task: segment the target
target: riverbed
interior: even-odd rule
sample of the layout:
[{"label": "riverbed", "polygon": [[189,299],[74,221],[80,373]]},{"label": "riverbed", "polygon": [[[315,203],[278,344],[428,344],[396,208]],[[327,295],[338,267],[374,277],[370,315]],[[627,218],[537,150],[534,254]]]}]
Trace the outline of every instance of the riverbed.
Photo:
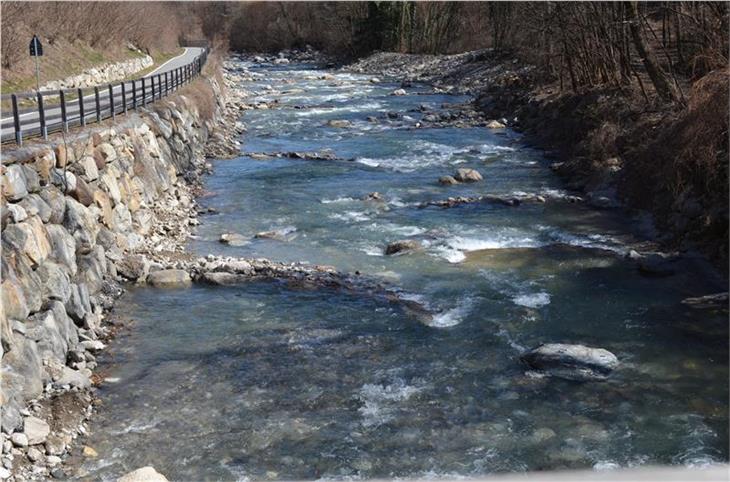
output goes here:
[{"label": "riverbed", "polygon": [[[575,198],[549,169],[550,161],[511,130],[419,124],[425,116],[457,111],[470,97],[435,93],[428,85],[413,85],[402,95],[391,95],[400,85],[340,71],[327,72],[308,65],[274,66],[242,63],[256,77],[243,86],[269,108],[244,111],[241,118],[247,127],[240,158],[216,161],[200,203],[209,209],[190,244],[191,252],[317,263],[384,279],[436,314],[425,322],[394,305],[327,290],[295,290],[275,282],[257,282],[230,288],[199,286],[187,289],[132,288],[117,308],[135,324],[115,340],[101,363],[108,380],[98,391],[102,404],[87,443],[100,454],[83,465],[81,476],[108,479],[149,464],[172,480],[268,480],[434,476],[476,476],[488,473],[571,468],[609,469],[654,464],[704,465],[728,461],[728,333],[726,313],[701,311],[681,304],[681,299],[726,290],[725,283],[701,258],[688,256],[678,261],[671,277],[646,276],[628,256],[631,250],[654,249],[650,228],[621,209],[599,209]],[[518,359],[525,350],[549,342],[577,343],[610,349],[622,364],[605,382],[579,382],[548,377],[527,370]],[[496,202],[470,203],[446,209],[422,204],[455,196],[519,196],[538,195],[545,201],[507,205]],[[484,181],[443,187],[436,180],[460,168],[478,169]],[[405,239],[418,241],[422,249],[393,256],[383,254],[388,243]],[[235,233],[245,240],[234,245],[219,242],[222,233]],[[327,159],[309,160],[290,153],[326,153]]]}]

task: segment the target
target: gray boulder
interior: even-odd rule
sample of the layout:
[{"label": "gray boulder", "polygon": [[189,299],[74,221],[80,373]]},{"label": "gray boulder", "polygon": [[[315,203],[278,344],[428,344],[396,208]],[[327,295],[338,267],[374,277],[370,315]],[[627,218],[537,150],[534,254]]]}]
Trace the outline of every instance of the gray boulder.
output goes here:
[{"label": "gray boulder", "polygon": [[147,283],[156,287],[166,287],[183,286],[191,284],[191,279],[187,271],[176,269],[169,269],[152,272],[147,277]]},{"label": "gray boulder", "polygon": [[50,433],[50,426],[45,421],[33,416],[29,416],[24,419],[24,432],[28,440],[29,445],[43,444]]},{"label": "gray boulder", "polygon": [[484,180],[479,172],[473,169],[465,168],[459,168],[453,177],[460,182],[476,182]]},{"label": "gray boulder", "polygon": [[521,356],[521,360],[531,368],[542,371],[550,375],[575,380],[604,380],[620,363],[615,355],[607,350],[600,348],[594,348],[576,344],[564,344],[554,343],[552,344],[544,344],[528,351]]},{"label": "gray boulder", "polygon": [[152,466],[146,466],[131,472],[117,479],[117,482],[168,482],[168,478],[157,472]]},{"label": "gray boulder", "polygon": [[11,201],[17,201],[28,195],[28,191],[24,171],[21,165],[16,164],[5,167],[5,172],[1,175],[2,193],[5,198]]}]

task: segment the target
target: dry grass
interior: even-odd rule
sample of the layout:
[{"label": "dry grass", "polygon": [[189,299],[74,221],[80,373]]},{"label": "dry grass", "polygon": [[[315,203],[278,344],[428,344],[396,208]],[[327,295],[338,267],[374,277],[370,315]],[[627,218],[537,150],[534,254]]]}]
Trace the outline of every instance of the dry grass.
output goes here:
[{"label": "dry grass", "polygon": [[627,168],[625,179],[625,192],[634,201],[654,211],[659,222],[670,229],[675,228],[677,241],[686,240],[695,241],[704,246],[717,259],[724,261],[728,255],[728,91],[730,87],[730,73],[726,68],[710,73],[694,84],[689,95],[687,108],[664,121],[657,135],[645,134],[646,142],[640,145]]}]

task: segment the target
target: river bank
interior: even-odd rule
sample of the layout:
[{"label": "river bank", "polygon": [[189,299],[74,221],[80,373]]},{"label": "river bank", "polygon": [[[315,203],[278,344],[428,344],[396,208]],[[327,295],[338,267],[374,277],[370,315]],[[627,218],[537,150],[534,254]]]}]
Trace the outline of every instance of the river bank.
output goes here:
[{"label": "river bank", "polygon": [[[555,161],[553,167],[570,186],[583,192],[590,199],[607,207],[624,206],[629,209],[650,214],[657,231],[656,237],[667,250],[698,251],[711,258],[727,278],[728,224],[727,164],[720,161],[727,156],[727,121],[725,113],[717,110],[727,104],[728,73],[717,72],[696,83],[688,93],[689,107],[682,109],[647,100],[638,92],[614,90],[594,90],[578,93],[561,91],[558,85],[545,80],[539,69],[508,55],[485,50],[453,55],[438,56],[378,53],[345,67],[349,70],[400,79],[406,84],[415,81],[429,82],[442,92],[468,92],[475,96],[475,106],[490,119],[499,119],[505,125],[523,132],[534,145],[544,149]],[[701,137],[692,132],[701,124],[708,126]]]},{"label": "river bank", "polygon": [[222,157],[237,152],[235,115],[225,103],[235,96],[225,91],[215,58],[206,68],[204,77],[165,101],[99,126],[30,143],[21,149],[3,149],[3,183],[2,444],[2,479],[25,480],[65,477],[64,464],[71,451],[80,450],[77,437],[85,435],[95,403],[92,388],[103,380],[96,370],[96,358],[118,329],[110,315],[129,281],[180,258],[197,216],[195,198],[200,188],[200,176],[211,168],[204,156]]}]

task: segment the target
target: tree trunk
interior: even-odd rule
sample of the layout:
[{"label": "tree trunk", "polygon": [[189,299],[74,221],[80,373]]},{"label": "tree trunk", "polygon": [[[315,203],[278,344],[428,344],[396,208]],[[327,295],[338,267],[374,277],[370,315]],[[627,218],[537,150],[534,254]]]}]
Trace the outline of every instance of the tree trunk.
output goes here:
[{"label": "tree trunk", "polygon": [[638,8],[638,2],[631,0],[628,10],[629,25],[634,45],[644,65],[657,93],[662,99],[673,102],[677,102],[679,97],[672,83],[661,67],[656,57],[653,52],[647,44],[643,36]]}]

